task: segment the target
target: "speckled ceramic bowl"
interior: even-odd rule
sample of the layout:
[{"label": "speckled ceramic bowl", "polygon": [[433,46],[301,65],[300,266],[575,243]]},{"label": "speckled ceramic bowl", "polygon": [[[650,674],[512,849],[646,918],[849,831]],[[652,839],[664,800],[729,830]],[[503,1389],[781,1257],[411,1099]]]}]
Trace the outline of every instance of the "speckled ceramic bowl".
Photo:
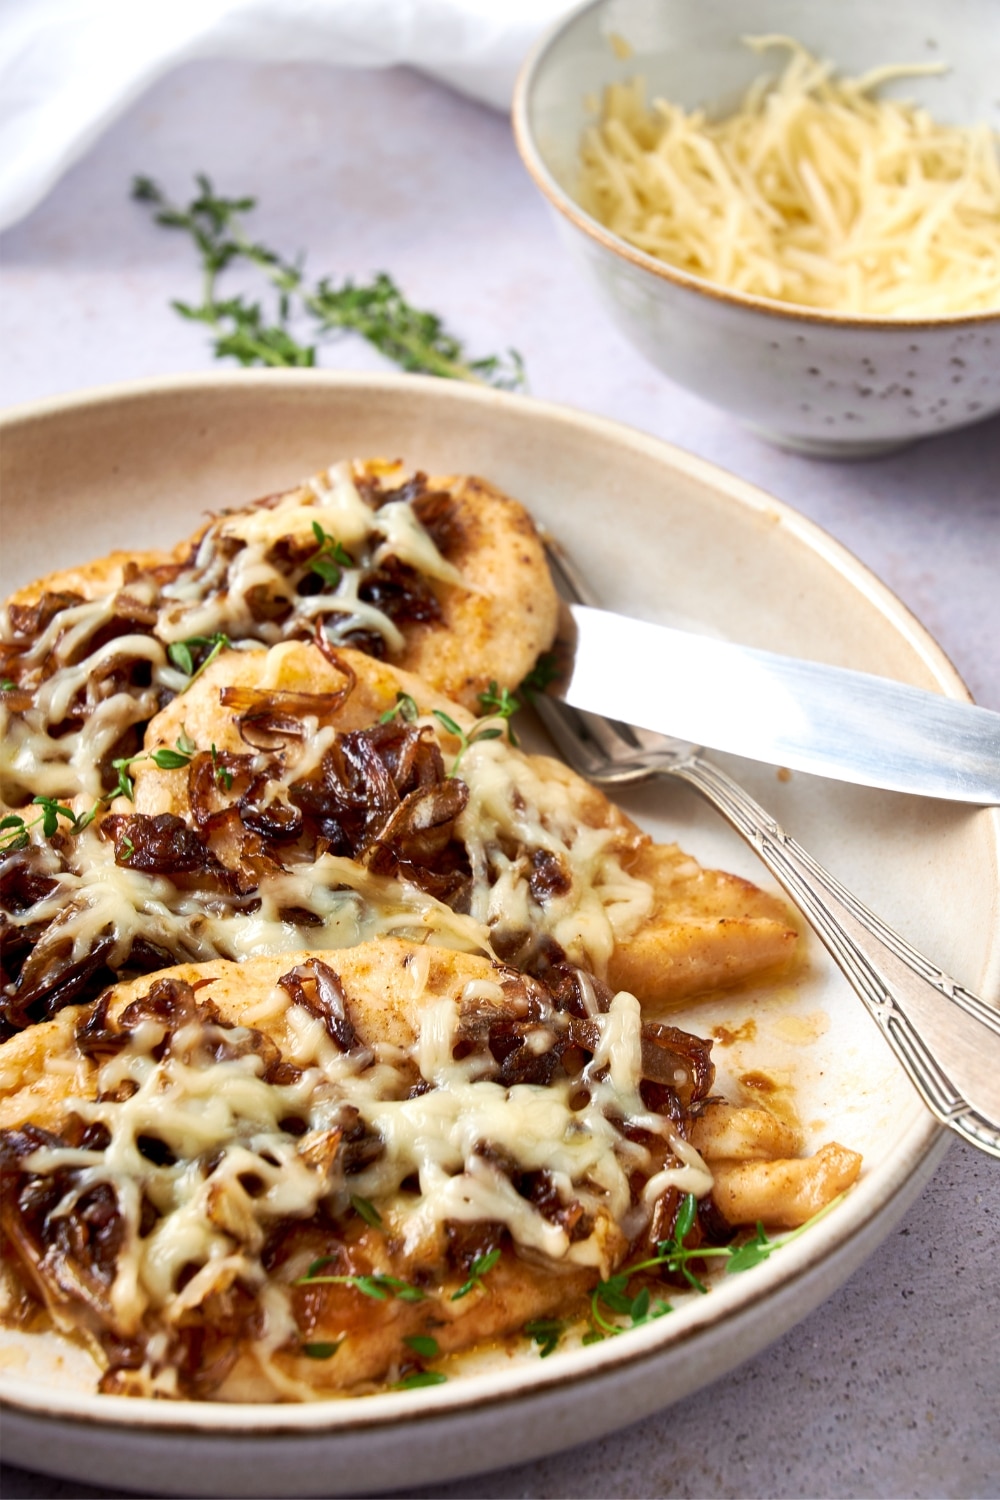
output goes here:
[{"label": "speckled ceramic bowl", "polygon": [[669,377],[788,448],[835,457],[867,456],[976,421],[1000,411],[1000,311],[927,319],[882,320],[814,311],[726,290],[656,260],[605,229],[575,203],[580,137],[589,120],[585,101],[610,83],[644,75],[651,96],[663,95],[687,107],[735,108],[748,84],[771,64],[748,50],[740,39],[749,34],[787,33],[850,75],[886,63],[947,61],[952,70],[940,76],[907,79],[889,87],[896,95],[921,103],[937,118],[962,125],[982,120],[1000,129],[997,47],[1000,36],[1000,4],[993,0],[836,0],[711,0],[597,0],[570,16],[536,48],[521,72],[514,103],[515,136],[526,167],[554,209],[561,233],[625,336]]}]

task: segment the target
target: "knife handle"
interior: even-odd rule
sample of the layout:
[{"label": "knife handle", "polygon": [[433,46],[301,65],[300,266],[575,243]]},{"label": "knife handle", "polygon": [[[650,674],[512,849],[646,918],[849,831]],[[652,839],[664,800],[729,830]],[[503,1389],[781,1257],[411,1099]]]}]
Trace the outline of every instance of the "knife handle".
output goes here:
[{"label": "knife handle", "polygon": [[664,765],[664,770],[683,779],[708,799],[749,843],[805,915],[874,1018],[912,1082],[937,1120],[979,1149],[1000,1158],[1000,1013],[941,971],[878,918],[778,826],[776,821],[721,769],[697,755]]}]

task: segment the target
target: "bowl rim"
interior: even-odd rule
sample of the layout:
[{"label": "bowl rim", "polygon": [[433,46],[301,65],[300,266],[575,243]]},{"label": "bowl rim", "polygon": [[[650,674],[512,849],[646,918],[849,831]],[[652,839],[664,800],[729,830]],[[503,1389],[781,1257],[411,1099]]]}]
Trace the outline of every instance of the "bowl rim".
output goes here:
[{"label": "bowl rim", "polygon": [[609,0],[585,0],[562,17],[541,36],[523,61],[514,86],[511,114],[514,140],[523,164],[550,206],[598,245],[642,270],[687,292],[703,294],[719,302],[760,315],[775,315],[793,322],[860,330],[895,330],[906,333],[987,325],[1000,321],[1000,308],[920,317],[907,315],[891,318],[836,312],[736,291],[658,259],[621,238],[592,217],[560,186],[544,162],[532,129],[530,107],[540,75],[565,34],[587,13],[605,8]]}]

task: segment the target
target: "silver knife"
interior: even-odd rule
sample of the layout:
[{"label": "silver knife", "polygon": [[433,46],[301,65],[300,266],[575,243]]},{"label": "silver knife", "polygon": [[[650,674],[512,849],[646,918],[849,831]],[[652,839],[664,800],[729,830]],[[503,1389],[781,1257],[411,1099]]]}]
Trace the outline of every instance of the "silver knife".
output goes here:
[{"label": "silver knife", "polygon": [[1000,714],[887,679],[750,648],[574,603],[568,606],[577,632],[570,667],[549,690],[573,706],[709,748],[852,783],[975,804],[1000,804]]}]

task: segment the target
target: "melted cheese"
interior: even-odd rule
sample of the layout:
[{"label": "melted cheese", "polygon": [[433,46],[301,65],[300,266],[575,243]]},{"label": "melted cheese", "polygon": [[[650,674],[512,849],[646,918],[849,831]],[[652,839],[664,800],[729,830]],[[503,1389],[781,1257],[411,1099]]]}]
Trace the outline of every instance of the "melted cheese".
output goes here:
[{"label": "melted cheese", "polygon": [[[248,957],[300,950],[305,939],[316,950],[347,948],[380,935],[393,935],[494,956],[505,939],[532,942],[545,935],[560,945],[569,960],[603,976],[613,949],[628,940],[653,909],[652,885],[625,872],[619,854],[620,832],[614,825],[596,828],[581,822],[579,784],[558,773],[553,763],[525,755],[503,739],[474,741],[461,758],[460,774],[469,789],[469,802],[455,823],[456,836],[465,844],[473,878],[469,911],[461,914],[404,879],[373,875],[362,862],[315,851],[284,849],[279,856],[286,866],[263,873],[254,891],[243,897],[116,865],[113,846],[95,825],[66,840],[60,863],[36,830],[35,836],[59,882],[54,892],[11,918],[13,924],[53,923],[44,943],[63,949],[71,943],[73,962],[83,961],[101,939],[113,938],[107,964],[120,969],[138,938],[163,949],[177,961]],[[338,732],[306,719],[304,736],[277,755],[260,758],[271,767],[268,801],[287,800],[292,785],[317,769]],[[532,893],[533,857],[540,852],[554,859],[564,883],[551,895]],[[282,645],[269,652],[261,679],[266,689],[289,647]],[[446,754],[454,739],[430,715],[418,722],[439,740]],[[163,776],[183,788],[188,773],[182,769]],[[285,913],[306,912],[307,927]],[[131,806],[120,798],[114,810],[127,813]]]},{"label": "melted cheese", "polygon": [[758,80],[737,112],[715,122],[658,98],[647,110],[642,79],[607,90],[600,123],[586,132],[581,147],[580,201],[602,224],[657,259],[736,291],[812,307],[880,317],[928,317],[1000,307],[1000,160],[996,136],[984,125],[966,129],[936,124],[922,109],[872,96],[879,85],[891,79],[941,71],[939,65],[882,68],[856,79],[841,78],[786,37],[759,37],[747,42],[756,51],[782,46],[792,54],[779,80]]},{"label": "melted cheese", "polygon": [[[705,1194],[713,1181],[694,1149],[675,1135],[669,1119],[646,1112],[639,1097],[641,1047],[639,1006],[632,996],[620,993],[596,1020],[601,1042],[586,1072],[587,1100],[570,1102],[571,1084],[502,1086],[490,1077],[497,1067],[487,1047],[455,1061],[461,1003],[446,995],[423,1011],[420,1030],[409,1050],[375,1045],[345,1055],[332,1046],[320,1020],[277,990],[258,1004],[299,1036],[300,1077],[290,1084],[265,1083],[256,1053],[218,1056],[219,1043],[238,1044],[248,1033],[195,1018],[178,1028],[163,1056],[164,1025],[150,1017],[133,1026],[125,1046],[98,1068],[87,1097],[68,1099],[66,1111],[106,1128],[106,1150],[42,1146],[23,1159],[23,1170],[43,1176],[69,1168],[76,1178],[53,1213],[71,1216],[78,1202],[99,1183],[112,1185],[125,1228],[110,1298],[117,1330],[128,1337],[150,1327],[150,1312],[167,1326],[235,1279],[264,1297],[260,1357],[265,1361],[294,1331],[286,1287],[269,1280],[260,1259],[269,1224],[313,1216],[325,1201],[335,1213],[347,1211],[351,1193],[371,1199],[409,1251],[417,1254],[449,1221],[502,1222],[516,1246],[556,1261],[593,1266],[605,1277],[668,1186]],[[572,1243],[565,1229],[520,1195],[498,1159],[527,1172],[546,1171],[563,1202],[579,1201],[594,1217],[592,1232]],[[346,1179],[336,1157],[337,1123],[345,1106],[358,1111],[369,1133],[382,1141],[381,1155],[365,1170]],[[625,1137],[613,1122],[624,1120],[666,1139],[667,1164],[654,1173],[650,1151]],[[640,1205],[632,1207],[632,1179],[637,1171],[651,1179]],[[308,1123],[305,1135],[290,1135],[281,1123],[290,1115]],[[140,1235],[144,1200],[158,1211],[153,1228]],[[429,1088],[414,1098],[409,1088],[414,1063]],[[420,1197],[399,1190],[416,1173]],[[149,1159],[149,1140],[159,1142],[161,1162]]]},{"label": "melted cheese", "polygon": [[[582,964],[603,975],[614,946],[632,936],[653,908],[653,892],[649,883],[626,874],[615,848],[617,834],[613,827],[592,828],[581,821],[577,787],[545,771],[547,763],[513,751],[504,739],[474,741],[462,758],[460,774],[470,789],[470,799],[455,827],[467,848],[474,877],[470,915],[485,926],[546,933],[558,942],[571,962]],[[532,895],[530,854],[537,849],[553,856],[570,879],[567,892],[539,901]]]}]

